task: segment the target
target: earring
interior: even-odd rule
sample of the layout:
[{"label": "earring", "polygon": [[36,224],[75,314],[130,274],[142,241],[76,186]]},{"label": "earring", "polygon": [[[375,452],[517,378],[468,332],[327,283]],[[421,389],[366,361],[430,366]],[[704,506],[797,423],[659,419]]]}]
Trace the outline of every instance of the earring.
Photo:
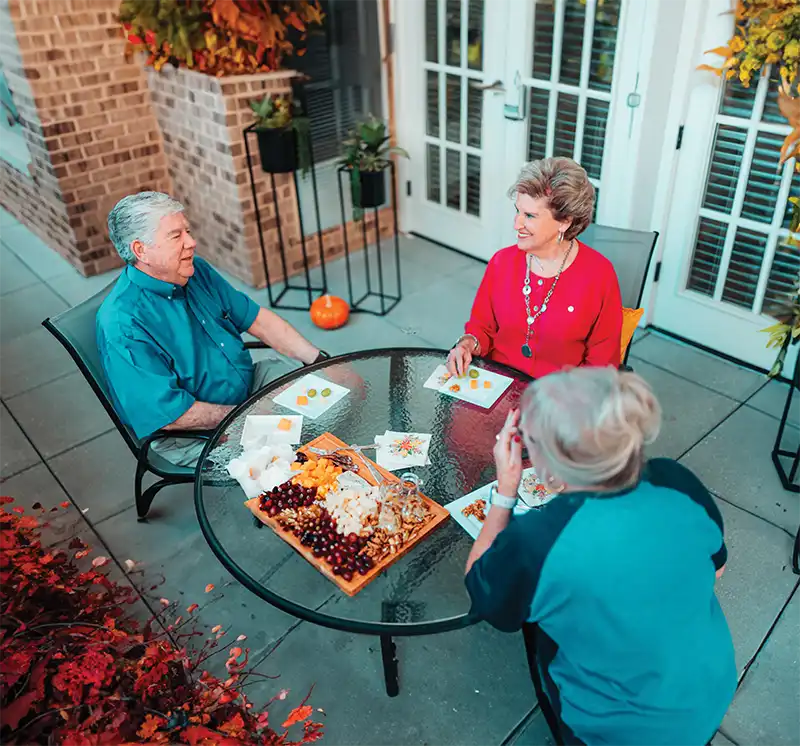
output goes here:
[{"label": "earring", "polygon": [[560,245],[563,241],[564,237],[564,231],[559,231],[557,241]]}]

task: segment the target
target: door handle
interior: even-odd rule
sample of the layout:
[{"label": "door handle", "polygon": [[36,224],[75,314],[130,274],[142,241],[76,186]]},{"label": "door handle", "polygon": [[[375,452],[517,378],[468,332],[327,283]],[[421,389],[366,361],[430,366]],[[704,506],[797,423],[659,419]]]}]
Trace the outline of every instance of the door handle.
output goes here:
[{"label": "door handle", "polygon": [[498,92],[505,92],[505,87],[502,81],[498,79],[491,83],[479,83],[476,81],[470,81],[470,86],[476,90]]}]

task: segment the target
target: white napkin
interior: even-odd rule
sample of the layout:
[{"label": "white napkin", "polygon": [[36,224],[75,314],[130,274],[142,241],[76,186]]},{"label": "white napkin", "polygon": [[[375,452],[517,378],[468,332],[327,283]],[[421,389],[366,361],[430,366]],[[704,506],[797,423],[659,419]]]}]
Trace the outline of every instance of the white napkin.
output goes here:
[{"label": "white napkin", "polygon": [[302,439],[303,415],[247,415],[241,438],[241,444],[245,451],[254,450],[267,445],[283,444],[296,445],[300,443]]},{"label": "white napkin", "polygon": [[283,444],[278,444],[245,451],[238,457],[231,460],[227,467],[229,474],[239,482],[248,499],[255,497],[272,488],[289,480],[294,474],[291,469],[291,465],[295,459],[295,453],[291,446]]},{"label": "white napkin", "polygon": [[430,434],[388,431],[382,436],[376,436],[375,441],[378,445],[376,461],[380,466],[390,471],[396,471],[415,466],[424,466],[430,464],[428,454],[431,438]]}]

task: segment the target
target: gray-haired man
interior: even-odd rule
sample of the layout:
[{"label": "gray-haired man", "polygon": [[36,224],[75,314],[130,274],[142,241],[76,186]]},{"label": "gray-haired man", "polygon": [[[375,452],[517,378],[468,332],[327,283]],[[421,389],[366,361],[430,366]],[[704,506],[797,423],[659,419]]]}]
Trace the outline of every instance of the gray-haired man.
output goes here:
[{"label": "gray-haired man", "polygon": [[[194,255],[196,246],[182,205],[164,193],[144,192],[122,198],[107,216],[111,240],[127,266],[97,314],[97,340],[104,372],[118,413],[140,439],[159,429],[211,429],[236,405],[245,400],[250,392],[291,369],[289,361],[276,357],[254,365],[240,335],[246,331],[272,347],[277,353],[307,364],[326,356],[278,315],[257,305],[251,298],[233,288],[204,260]],[[186,466],[195,462],[204,443],[169,439],[153,444],[165,458]]]}]

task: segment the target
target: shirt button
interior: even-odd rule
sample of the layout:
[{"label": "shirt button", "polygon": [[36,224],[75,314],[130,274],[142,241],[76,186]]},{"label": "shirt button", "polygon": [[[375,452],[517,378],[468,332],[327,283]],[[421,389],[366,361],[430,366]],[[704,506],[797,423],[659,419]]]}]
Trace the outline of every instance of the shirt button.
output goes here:
[{"label": "shirt button", "polygon": [[568,308],[568,312],[572,312],[574,311],[574,307],[573,306],[569,306]]},{"label": "shirt button", "polygon": [[544,285],[543,284],[543,280],[541,279],[539,279],[537,284],[540,286]]},{"label": "shirt button", "polygon": [[206,321],[204,319],[200,321],[202,322],[201,323],[204,325],[205,325]]},{"label": "shirt button", "polygon": [[220,343],[220,347],[224,347],[224,343]]},{"label": "shirt button", "polygon": [[533,308],[534,311],[538,311],[539,310],[539,306],[537,305],[536,304]]}]

